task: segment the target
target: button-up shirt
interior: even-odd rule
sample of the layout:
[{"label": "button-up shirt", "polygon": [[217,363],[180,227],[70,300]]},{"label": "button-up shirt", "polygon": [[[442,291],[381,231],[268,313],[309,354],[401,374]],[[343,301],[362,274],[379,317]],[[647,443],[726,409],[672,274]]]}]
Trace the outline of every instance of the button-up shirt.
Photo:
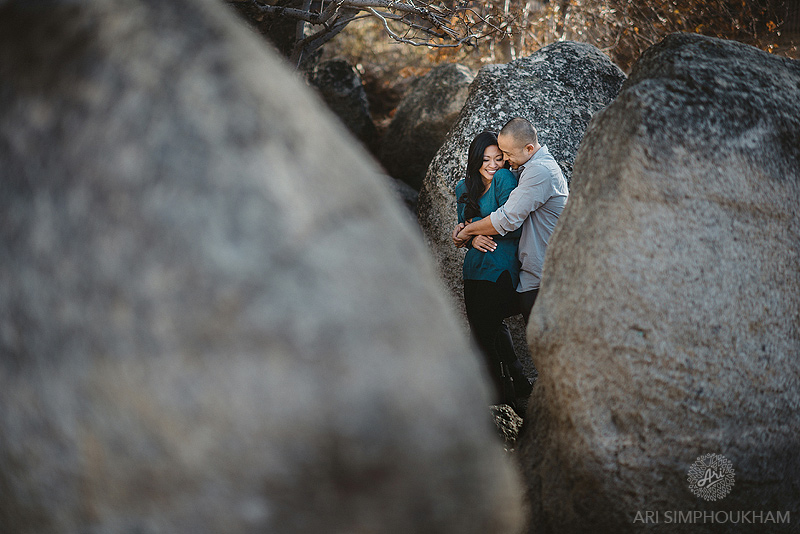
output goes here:
[{"label": "button-up shirt", "polygon": [[518,256],[521,263],[520,281],[517,287],[518,293],[539,288],[546,247],[568,198],[567,183],[560,168],[546,146],[541,146],[531,158],[520,167],[519,184],[511,193],[506,203],[491,214],[490,219],[496,231],[502,235],[522,227]]}]

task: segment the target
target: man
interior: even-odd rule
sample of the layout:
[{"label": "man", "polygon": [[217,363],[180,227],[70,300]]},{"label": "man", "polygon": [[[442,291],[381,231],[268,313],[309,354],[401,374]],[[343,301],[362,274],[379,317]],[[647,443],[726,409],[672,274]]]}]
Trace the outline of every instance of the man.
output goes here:
[{"label": "man", "polygon": [[[539,144],[535,128],[528,120],[519,117],[511,120],[502,128],[498,136],[498,145],[505,159],[518,174],[519,184],[511,193],[505,204],[485,218],[466,225],[460,224],[454,229],[453,240],[458,246],[476,235],[504,235],[522,226],[518,255],[521,265],[520,281],[517,287],[523,316],[527,324],[539,288],[546,247],[560,215],[566,204],[568,196],[567,183],[560,168],[546,147]],[[497,245],[491,242],[484,252],[491,252]]]}]

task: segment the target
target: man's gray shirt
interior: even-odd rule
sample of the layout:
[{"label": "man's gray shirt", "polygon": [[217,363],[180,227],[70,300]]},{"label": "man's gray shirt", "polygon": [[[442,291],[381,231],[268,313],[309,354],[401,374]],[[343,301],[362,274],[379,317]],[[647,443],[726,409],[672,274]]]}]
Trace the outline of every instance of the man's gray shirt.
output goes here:
[{"label": "man's gray shirt", "polygon": [[518,185],[511,193],[506,203],[490,215],[491,223],[500,235],[504,235],[522,226],[518,255],[521,263],[520,281],[516,291],[521,292],[539,289],[546,247],[568,198],[567,183],[560,168],[546,146],[541,146],[539,150],[521,167]]}]

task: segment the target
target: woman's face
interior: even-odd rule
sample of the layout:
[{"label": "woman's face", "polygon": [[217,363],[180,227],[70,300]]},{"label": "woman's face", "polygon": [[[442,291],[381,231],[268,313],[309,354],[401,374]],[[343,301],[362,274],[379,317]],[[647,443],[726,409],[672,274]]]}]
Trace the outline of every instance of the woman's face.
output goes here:
[{"label": "woman's face", "polygon": [[479,171],[485,182],[491,182],[496,171],[503,167],[504,161],[503,154],[497,145],[490,145],[484,150],[483,161]]}]

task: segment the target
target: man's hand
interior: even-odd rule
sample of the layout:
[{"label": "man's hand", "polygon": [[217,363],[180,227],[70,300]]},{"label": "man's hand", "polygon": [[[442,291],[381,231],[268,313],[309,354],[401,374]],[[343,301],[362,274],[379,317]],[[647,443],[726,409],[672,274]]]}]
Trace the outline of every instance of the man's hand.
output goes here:
[{"label": "man's hand", "polygon": [[462,223],[456,228],[457,232],[455,230],[453,238],[454,242],[460,242],[466,244],[473,236],[467,233],[466,229],[466,225]]},{"label": "man's hand", "polygon": [[459,236],[459,235],[466,225],[463,223],[459,223],[454,229],[452,234],[452,238],[455,246],[459,248],[466,246],[467,242],[469,241],[470,235],[463,238]]},{"label": "man's hand", "polygon": [[472,244],[473,248],[485,253],[486,252],[490,252],[496,249],[497,245],[493,238],[489,236],[479,235],[473,238]]}]

